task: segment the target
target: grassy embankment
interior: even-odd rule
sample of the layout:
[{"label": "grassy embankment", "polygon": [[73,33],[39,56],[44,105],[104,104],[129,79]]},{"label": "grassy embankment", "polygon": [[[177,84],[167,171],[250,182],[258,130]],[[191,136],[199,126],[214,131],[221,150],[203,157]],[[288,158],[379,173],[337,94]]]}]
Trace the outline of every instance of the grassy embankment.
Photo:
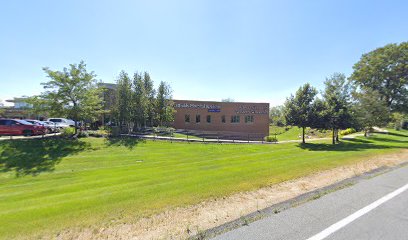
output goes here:
[{"label": "grassy embankment", "polygon": [[170,208],[192,204],[211,198],[225,196],[236,192],[249,190],[303,176],[318,171],[363,160],[373,155],[396,151],[408,148],[408,131],[399,131],[388,135],[378,134],[367,139],[361,137],[333,146],[327,142],[316,142],[303,145],[295,143],[273,145],[229,144],[174,143],[157,141],[140,142],[133,139],[111,140],[92,138],[77,140],[24,140],[0,141],[0,238],[7,239],[24,236],[35,238],[43,234],[56,233],[62,229],[69,227],[96,227],[114,222],[135,221],[140,218]]}]

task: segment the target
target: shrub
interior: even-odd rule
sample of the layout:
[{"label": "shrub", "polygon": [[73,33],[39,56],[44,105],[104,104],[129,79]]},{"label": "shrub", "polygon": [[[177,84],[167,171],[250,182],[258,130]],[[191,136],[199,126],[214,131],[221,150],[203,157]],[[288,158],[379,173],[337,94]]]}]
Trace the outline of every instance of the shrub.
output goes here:
[{"label": "shrub", "polygon": [[168,136],[172,136],[175,130],[174,128],[170,127],[154,127],[153,130],[156,135]]},{"label": "shrub", "polygon": [[84,138],[89,137],[89,135],[87,131],[79,131],[78,136],[78,138]]},{"label": "shrub", "polygon": [[266,136],[265,139],[266,142],[278,142],[278,141],[277,137],[273,136]]},{"label": "shrub", "polygon": [[66,127],[68,128],[63,128],[61,131],[61,135],[64,136],[71,136],[75,134],[75,128],[73,127]]},{"label": "shrub", "polygon": [[104,130],[108,131],[109,130],[107,126],[101,126],[97,129],[100,130]]},{"label": "shrub", "polygon": [[344,136],[345,135],[351,134],[356,132],[357,131],[353,128],[348,128],[344,130],[341,130],[339,133]]}]

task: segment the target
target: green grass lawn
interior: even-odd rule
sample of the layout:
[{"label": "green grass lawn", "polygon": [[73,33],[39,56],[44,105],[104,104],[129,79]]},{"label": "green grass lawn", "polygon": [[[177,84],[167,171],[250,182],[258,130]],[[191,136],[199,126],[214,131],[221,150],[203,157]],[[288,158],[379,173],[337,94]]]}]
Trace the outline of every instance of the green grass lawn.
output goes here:
[{"label": "green grass lawn", "polygon": [[249,190],[303,176],[317,171],[355,162],[376,154],[385,153],[408,147],[408,131],[401,131],[386,135],[378,134],[367,139],[361,137],[333,146],[325,142],[316,142],[303,145],[296,143],[269,145],[233,144],[213,144],[149,141],[143,142],[132,139],[124,139],[108,140],[100,138],[90,138],[78,140],[65,140],[57,139],[0,141],[0,238],[7,239],[19,237],[28,237],[35,238],[45,234],[54,234],[63,229],[71,227],[95,227],[115,221],[122,222],[133,221],[165,209],[197,203],[210,198],[225,196],[235,192]]},{"label": "green grass lawn", "polygon": [[[303,135],[302,134],[302,129],[294,126],[284,127],[282,127],[271,125],[269,127],[269,133],[271,136],[275,136],[275,134],[276,134],[278,141],[295,140],[300,140],[299,136]],[[306,135],[310,135],[314,138],[321,138],[330,137],[330,131],[325,133],[320,132],[316,130],[312,130],[308,127],[306,130]],[[313,131],[313,133],[310,132]]]},{"label": "green grass lawn", "polygon": [[178,133],[174,133],[173,136],[175,138],[192,139],[201,140],[204,139],[193,135],[188,135],[188,136],[185,134]]}]

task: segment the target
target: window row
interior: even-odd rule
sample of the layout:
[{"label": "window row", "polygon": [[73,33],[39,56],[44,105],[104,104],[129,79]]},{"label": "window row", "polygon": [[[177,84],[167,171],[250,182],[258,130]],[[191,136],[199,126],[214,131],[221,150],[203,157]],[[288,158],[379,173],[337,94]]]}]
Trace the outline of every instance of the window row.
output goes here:
[{"label": "window row", "polygon": [[[240,123],[240,116],[238,115],[233,115],[232,117],[231,115],[230,123]],[[254,121],[254,116],[250,115],[246,115],[244,119],[245,123],[253,123]],[[201,115],[197,114],[196,116],[195,114],[195,123],[200,123],[201,121]],[[185,117],[185,123],[189,123],[191,122],[191,118],[189,114],[186,114]],[[206,117],[206,121],[207,123],[211,123],[212,121],[212,117],[211,115],[207,115]],[[222,123],[226,123],[226,116],[224,115],[221,116],[221,121]]]}]

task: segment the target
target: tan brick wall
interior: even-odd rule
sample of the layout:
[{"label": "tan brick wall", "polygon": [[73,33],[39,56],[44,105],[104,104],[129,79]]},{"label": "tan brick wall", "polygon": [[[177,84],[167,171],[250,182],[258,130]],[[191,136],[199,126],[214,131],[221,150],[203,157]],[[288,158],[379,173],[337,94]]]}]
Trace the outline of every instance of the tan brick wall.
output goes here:
[{"label": "tan brick wall", "polygon": [[[174,100],[176,112],[175,116],[174,127],[177,129],[182,129],[216,133],[227,134],[243,134],[241,135],[256,134],[264,136],[269,136],[269,103],[228,102],[201,101],[181,100]],[[231,116],[239,116],[239,123],[231,123]],[[253,122],[246,123],[245,120],[246,116],[253,116],[247,118],[253,118]],[[186,124],[185,119],[186,114],[190,115],[190,122]],[[196,115],[200,115],[200,123],[196,123]],[[211,122],[207,124],[207,116],[211,115]],[[222,123],[222,116],[225,116],[226,123]]]}]

